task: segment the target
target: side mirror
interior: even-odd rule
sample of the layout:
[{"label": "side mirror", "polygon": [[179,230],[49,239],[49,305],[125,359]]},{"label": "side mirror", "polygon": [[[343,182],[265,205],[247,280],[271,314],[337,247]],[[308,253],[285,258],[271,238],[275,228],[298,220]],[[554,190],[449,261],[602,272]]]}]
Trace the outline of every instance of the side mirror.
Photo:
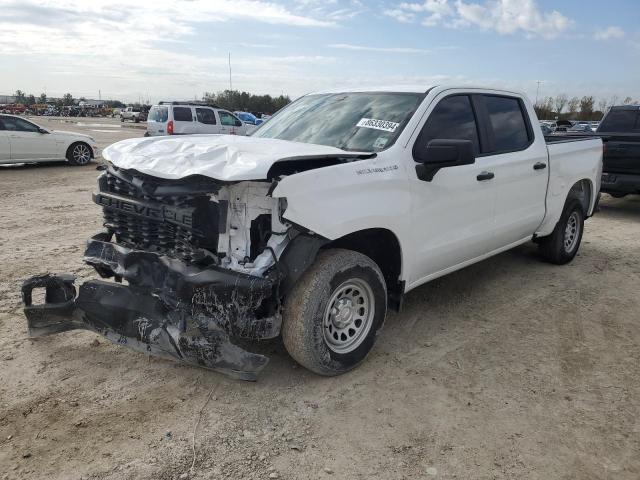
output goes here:
[{"label": "side mirror", "polygon": [[44,134],[48,134],[51,133],[47,130],[43,128],[39,127],[38,130],[39,133]]},{"label": "side mirror", "polygon": [[236,120],[235,122],[235,126],[237,127],[241,127],[243,126],[243,122],[239,120]]},{"label": "side mirror", "polygon": [[469,140],[447,139],[434,139],[429,142],[425,150],[419,151],[414,149],[413,153],[415,161],[419,163],[416,167],[416,172],[419,179],[425,181],[431,181],[437,172],[442,168],[457,166],[475,164],[475,156],[472,142]]}]

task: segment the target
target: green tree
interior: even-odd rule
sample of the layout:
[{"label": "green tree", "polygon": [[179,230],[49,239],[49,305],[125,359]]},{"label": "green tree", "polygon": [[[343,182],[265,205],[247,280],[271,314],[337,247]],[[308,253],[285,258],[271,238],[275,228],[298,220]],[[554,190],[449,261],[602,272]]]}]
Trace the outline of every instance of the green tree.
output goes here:
[{"label": "green tree", "polygon": [[62,102],[64,106],[70,106],[74,104],[74,100],[73,96],[69,93],[67,93],[63,95]]},{"label": "green tree", "polygon": [[30,94],[26,97],[26,101],[23,103],[26,103],[26,105],[34,105],[36,102],[36,97],[32,94]]},{"label": "green tree", "polygon": [[38,100],[38,103],[43,104],[45,104],[47,101],[47,97],[46,93],[41,93]]}]

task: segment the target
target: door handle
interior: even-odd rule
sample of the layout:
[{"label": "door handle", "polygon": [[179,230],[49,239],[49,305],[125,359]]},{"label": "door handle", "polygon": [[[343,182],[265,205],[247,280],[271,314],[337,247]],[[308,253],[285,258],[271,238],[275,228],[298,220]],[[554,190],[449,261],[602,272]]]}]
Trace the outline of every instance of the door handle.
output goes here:
[{"label": "door handle", "polygon": [[547,164],[543,162],[538,162],[534,164],[533,169],[536,170],[542,170],[546,168]]},{"label": "door handle", "polygon": [[483,171],[476,177],[478,181],[484,181],[493,179],[495,175],[493,174],[495,173],[491,172]]}]

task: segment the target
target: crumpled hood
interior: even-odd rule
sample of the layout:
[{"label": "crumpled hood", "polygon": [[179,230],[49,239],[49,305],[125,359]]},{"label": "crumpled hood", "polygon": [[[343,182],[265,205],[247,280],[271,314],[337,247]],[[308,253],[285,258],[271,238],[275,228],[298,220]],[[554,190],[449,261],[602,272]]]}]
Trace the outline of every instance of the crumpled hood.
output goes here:
[{"label": "crumpled hood", "polygon": [[125,169],[134,169],[142,173],[165,179],[178,179],[193,175],[201,175],[223,181],[266,180],[268,171],[273,164],[281,160],[300,160],[319,157],[334,157],[355,158],[372,153],[349,152],[332,147],[273,139],[230,135],[188,135],[129,139],[112,144],[103,151],[102,157],[117,167]]}]

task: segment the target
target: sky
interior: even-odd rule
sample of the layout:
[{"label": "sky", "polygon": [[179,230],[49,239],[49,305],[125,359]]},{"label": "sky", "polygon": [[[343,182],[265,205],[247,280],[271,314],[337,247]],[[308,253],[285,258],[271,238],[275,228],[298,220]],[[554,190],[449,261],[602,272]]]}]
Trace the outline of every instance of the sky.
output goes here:
[{"label": "sky", "polygon": [[259,94],[288,94],[293,98],[312,91],[329,88],[407,84],[432,85],[448,83],[524,90],[532,99],[564,93],[570,96],[592,95],[600,99],[631,97],[640,101],[640,0],[423,0],[403,1],[381,0],[71,0],[0,0],[0,95],[8,95],[19,89],[37,95],[43,92],[54,98],[68,92],[85,98],[120,99],[126,102],[200,98],[204,92],[216,92],[229,88],[229,53],[231,57],[232,88]]}]

